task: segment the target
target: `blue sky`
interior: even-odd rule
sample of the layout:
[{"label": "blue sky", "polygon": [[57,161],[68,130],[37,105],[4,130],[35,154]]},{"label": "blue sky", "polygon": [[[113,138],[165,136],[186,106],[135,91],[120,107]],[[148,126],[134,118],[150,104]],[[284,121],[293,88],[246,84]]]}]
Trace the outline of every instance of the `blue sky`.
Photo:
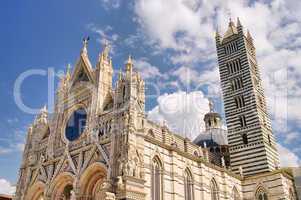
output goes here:
[{"label": "blue sky", "polygon": [[[91,0],[87,1],[69,0],[34,1],[34,0],[19,1],[3,0],[0,11],[1,30],[0,61],[1,70],[0,77],[0,129],[0,185],[4,179],[9,191],[10,184],[16,183],[18,169],[21,158],[21,151],[27,127],[34,120],[34,115],[25,112],[19,108],[14,99],[14,85],[20,74],[31,69],[47,70],[51,67],[57,74],[61,74],[68,64],[74,65],[79,55],[83,37],[90,36],[88,52],[91,61],[94,66],[105,39],[111,43],[113,63],[115,71],[123,67],[129,53],[134,57],[136,69],[141,72],[147,83],[147,94],[155,95],[147,98],[147,109],[150,118],[159,121],[164,119],[172,129],[189,137],[195,137],[201,130],[203,114],[208,111],[208,98],[212,98],[216,105],[216,110],[223,112],[220,97],[219,82],[215,51],[214,32],[217,27],[224,33],[228,22],[230,12],[233,19],[239,16],[244,26],[249,29],[254,37],[271,115],[276,136],[280,144],[279,149],[283,162],[293,166],[300,165],[301,150],[300,143],[301,119],[299,101],[301,93],[300,71],[301,57],[301,16],[298,12],[301,5],[298,1],[290,0],[283,2],[277,0],[269,1],[234,1],[162,0],[133,0],[129,1],[115,0]],[[21,86],[21,96],[25,104],[33,108],[41,108],[48,100],[48,89],[47,76],[36,75],[26,79]],[[176,105],[180,108],[174,113],[167,112],[174,109],[171,105]],[[157,93],[153,85],[160,86],[160,93]]]}]

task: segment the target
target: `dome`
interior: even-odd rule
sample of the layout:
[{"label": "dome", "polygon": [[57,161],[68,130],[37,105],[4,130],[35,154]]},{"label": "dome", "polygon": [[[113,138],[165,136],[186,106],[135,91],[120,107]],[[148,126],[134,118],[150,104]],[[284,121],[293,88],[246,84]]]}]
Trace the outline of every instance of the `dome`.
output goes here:
[{"label": "dome", "polygon": [[213,129],[209,129],[203,132],[196,137],[193,142],[198,145],[204,147],[204,143],[206,143],[207,146],[213,146],[224,145],[228,145],[227,132],[226,130],[219,128],[211,128]]}]

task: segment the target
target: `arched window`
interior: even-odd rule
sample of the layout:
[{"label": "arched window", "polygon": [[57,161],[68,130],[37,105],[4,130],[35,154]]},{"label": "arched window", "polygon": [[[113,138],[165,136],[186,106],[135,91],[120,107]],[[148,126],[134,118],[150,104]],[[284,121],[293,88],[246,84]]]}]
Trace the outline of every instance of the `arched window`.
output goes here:
[{"label": "arched window", "polygon": [[242,139],[244,144],[247,145],[248,143],[248,137],[246,133],[242,134]]},{"label": "arched window", "polygon": [[268,200],[268,196],[267,193],[264,188],[260,187],[261,188],[258,188],[255,196],[256,198],[256,200]]},{"label": "arched window", "polygon": [[184,173],[184,184],[185,200],[193,200],[194,198],[194,192],[193,181],[191,172],[187,169],[186,169]]},{"label": "arched window", "polygon": [[236,187],[234,187],[232,191],[232,198],[230,199],[235,200],[240,200],[240,196],[238,191]]},{"label": "arched window", "polygon": [[219,193],[217,184],[215,180],[213,178],[211,181],[210,188],[211,200],[219,200]]},{"label": "arched window", "polygon": [[152,167],[152,171],[151,176],[152,174],[151,181],[151,188],[152,200],[162,200],[163,182],[163,178],[162,174],[163,170],[162,164],[159,158],[157,157],[156,156],[153,160]]}]

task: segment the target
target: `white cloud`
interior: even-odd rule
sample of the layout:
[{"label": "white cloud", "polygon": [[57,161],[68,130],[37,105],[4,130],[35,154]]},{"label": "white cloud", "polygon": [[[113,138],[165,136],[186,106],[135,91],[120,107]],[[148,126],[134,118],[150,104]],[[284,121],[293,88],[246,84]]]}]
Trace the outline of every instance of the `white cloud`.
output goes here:
[{"label": "white cloud", "polygon": [[158,106],[152,109],[148,114],[148,118],[157,122],[161,123],[165,120],[169,128],[185,137],[191,138],[192,139],[198,135],[204,127],[203,119],[204,115],[209,111],[208,103],[210,102],[208,100],[201,91],[197,91],[188,93],[180,91],[175,93],[162,95],[157,98]]},{"label": "white cloud", "polygon": [[278,150],[280,157],[280,165],[283,167],[299,167],[301,165],[301,161],[296,154],[291,151],[285,147],[279,144],[278,145]]},{"label": "white cloud", "polygon": [[150,64],[146,59],[138,59],[133,61],[134,63],[135,69],[137,69],[140,73],[143,79],[152,79],[160,77],[163,77],[162,73],[160,73],[159,68]]},{"label": "white cloud", "polygon": [[109,25],[105,27],[99,27],[96,25],[92,23],[87,25],[87,28],[94,33],[95,33],[100,36],[99,37],[97,40],[103,45],[107,43],[109,43],[109,44],[111,48],[111,53],[115,54],[115,49],[116,47],[114,43],[115,42],[119,39],[119,35],[113,32],[113,28],[110,26]]},{"label": "white cloud", "polygon": [[[286,137],[285,133],[289,131],[287,123],[296,124],[300,129],[301,125],[301,104],[299,103],[301,96],[301,41],[301,16],[300,12],[301,6],[301,2],[294,0],[276,0],[264,1],[238,0],[234,1],[228,0],[163,0],[135,0],[134,10],[137,16],[140,27],[153,43],[163,50],[172,50],[173,53],[169,59],[174,63],[183,66],[171,74],[178,78],[182,83],[209,84],[213,94],[219,94],[219,87],[216,56],[214,36],[213,34],[217,26],[224,33],[228,23],[228,13],[231,12],[234,17],[239,16],[245,28],[249,29],[253,36],[256,48],[263,81],[274,127],[276,131]],[[204,67],[204,63],[209,64],[206,69],[199,69],[200,61]]]},{"label": "white cloud", "polygon": [[9,154],[9,153],[18,152],[23,152],[25,144],[24,146],[24,143],[15,142],[13,141],[9,141],[7,146],[0,146],[0,155]]},{"label": "white cloud", "polygon": [[118,9],[121,5],[121,0],[101,0],[102,5],[105,9],[109,10],[110,9]]},{"label": "white cloud", "polygon": [[297,140],[298,138],[299,140],[300,134],[301,133],[295,132],[290,132],[286,134],[285,141],[283,141],[287,144],[289,144]]},{"label": "white cloud", "polygon": [[4,179],[0,178],[0,194],[12,195],[14,194],[16,189],[15,186],[14,186],[8,181]]}]

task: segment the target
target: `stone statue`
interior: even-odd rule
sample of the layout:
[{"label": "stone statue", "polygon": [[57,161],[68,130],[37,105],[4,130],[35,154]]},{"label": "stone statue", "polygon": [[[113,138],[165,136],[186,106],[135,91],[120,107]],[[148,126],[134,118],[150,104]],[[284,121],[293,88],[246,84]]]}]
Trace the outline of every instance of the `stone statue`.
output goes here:
[{"label": "stone statue", "polygon": [[71,194],[70,199],[71,200],[76,200],[76,196],[74,191],[72,189],[70,193]]}]

